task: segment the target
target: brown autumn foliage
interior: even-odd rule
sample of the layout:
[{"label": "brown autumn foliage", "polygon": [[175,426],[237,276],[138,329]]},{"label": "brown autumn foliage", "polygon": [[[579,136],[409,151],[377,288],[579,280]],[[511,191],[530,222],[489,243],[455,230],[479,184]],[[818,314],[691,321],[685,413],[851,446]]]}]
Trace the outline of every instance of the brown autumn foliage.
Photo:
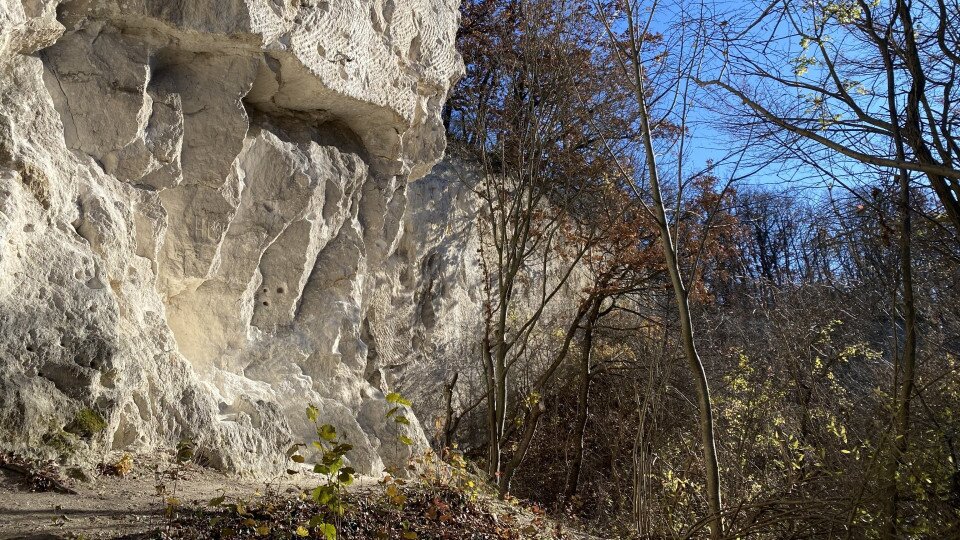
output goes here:
[{"label": "brown autumn foliage", "polygon": [[[682,365],[677,324],[670,307],[670,288],[651,219],[638,147],[637,113],[629,81],[624,80],[599,17],[611,4],[534,0],[468,0],[462,4],[463,26],[458,40],[468,71],[449,102],[447,121],[452,145],[474,156],[488,174],[502,179],[487,186],[490,214],[506,216],[517,194],[536,193],[541,202],[499,222],[510,232],[526,221],[533,242],[581,273],[574,300],[555,308],[566,314],[538,320],[526,346],[511,358],[502,446],[503,460],[516,463],[508,490],[596,529],[601,536],[624,538],[707,537],[707,514],[692,387]],[[668,209],[699,333],[698,342],[714,397],[725,531],[733,538],[880,538],[888,520],[886,471],[892,455],[891,421],[903,331],[899,253],[901,212],[889,177],[879,173],[833,191],[796,193],[729,182],[708,163],[705,171],[682,179],[682,197],[666,193],[676,206]],[[960,243],[942,218],[937,195],[918,187],[912,198],[917,225],[911,233],[920,340],[911,436],[899,468],[898,527],[917,538],[948,538],[960,533],[960,380],[958,376]],[[463,418],[452,439],[483,467],[490,439],[481,407],[456,411]],[[664,120],[653,135],[666,147],[688,131]],[[511,279],[527,288],[538,283],[529,260],[520,260]],[[460,381],[461,402],[484,403],[484,388]],[[645,39],[654,49],[666,43],[660,35]],[[493,292],[487,296],[492,311],[502,298]],[[645,86],[653,97],[656,79]]]}]

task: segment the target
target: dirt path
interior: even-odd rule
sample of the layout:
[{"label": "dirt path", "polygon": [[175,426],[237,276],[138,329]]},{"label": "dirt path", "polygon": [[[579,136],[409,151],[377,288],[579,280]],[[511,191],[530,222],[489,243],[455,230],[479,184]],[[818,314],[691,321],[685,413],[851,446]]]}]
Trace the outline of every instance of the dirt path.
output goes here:
[{"label": "dirt path", "polygon": [[[165,528],[169,520],[165,517],[166,497],[172,496],[173,482],[155,471],[170,471],[169,461],[157,462],[152,457],[135,459],[132,470],[124,477],[97,475],[85,482],[72,482],[68,486],[77,493],[35,492],[24,489],[21,476],[0,470],[0,540],[134,539],[155,538],[154,533]],[[321,484],[321,477],[310,473],[282,477],[267,484],[264,479],[230,476],[217,471],[188,464],[182,468],[176,487],[176,497],[184,506],[205,507],[210,500],[224,494],[228,500],[244,500],[249,505],[268,492],[294,494]],[[495,521],[515,530],[525,530],[534,525],[544,534],[558,527],[555,523],[539,514],[485,495],[483,504],[486,514],[495,515]],[[376,478],[362,477],[351,487],[352,491],[368,490],[373,494],[381,491]],[[596,538],[563,527],[565,534],[534,535],[540,537],[576,539],[584,540]],[[158,496],[157,486],[163,483],[167,494]]]},{"label": "dirt path", "polygon": [[[35,540],[64,538],[111,539],[133,536],[157,530],[165,525],[164,498],[157,494],[158,479],[155,469],[166,470],[167,465],[136,460],[133,469],[125,478],[97,475],[88,482],[74,482],[69,485],[77,494],[49,492],[38,493],[25,490],[19,483],[20,477],[0,470],[0,540],[25,539]],[[265,492],[266,481],[252,478],[245,479],[194,466],[186,466],[177,485],[177,498],[185,504],[197,502],[201,505],[220,494],[249,499]],[[311,479],[300,476],[298,481],[285,480],[271,483],[272,488],[296,490],[299,485],[308,485]],[[172,479],[163,480],[168,493],[173,489]],[[363,479],[364,484],[374,484],[374,479]]]}]

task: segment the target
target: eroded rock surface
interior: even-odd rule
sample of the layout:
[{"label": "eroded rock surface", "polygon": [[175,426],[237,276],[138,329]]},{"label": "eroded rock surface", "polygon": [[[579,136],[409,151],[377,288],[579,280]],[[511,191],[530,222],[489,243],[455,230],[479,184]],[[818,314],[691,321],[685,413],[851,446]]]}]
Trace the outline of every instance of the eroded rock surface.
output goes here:
[{"label": "eroded rock surface", "polygon": [[[373,473],[403,461],[410,450],[395,443],[397,426],[384,418],[394,367],[416,357],[429,302],[416,294],[424,236],[443,229],[404,225],[413,205],[429,205],[422,195],[408,201],[408,183],[426,174],[442,157],[445,143],[439,110],[462,68],[454,47],[458,0],[0,0],[0,445],[90,461],[112,450],[148,450],[191,437],[208,463],[233,470],[269,471],[281,464],[285,447],[310,435],[303,407],[313,402],[355,447],[349,458],[360,471]],[[76,434],[63,428],[91,414],[107,426]],[[416,451],[427,443],[417,422],[410,429]]]}]

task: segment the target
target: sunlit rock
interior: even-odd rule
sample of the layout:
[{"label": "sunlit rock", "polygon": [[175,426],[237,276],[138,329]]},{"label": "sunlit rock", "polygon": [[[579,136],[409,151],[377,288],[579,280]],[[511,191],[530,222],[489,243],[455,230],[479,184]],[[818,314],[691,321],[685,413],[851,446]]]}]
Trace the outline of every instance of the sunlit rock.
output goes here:
[{"label": "sunlit rock", "polygon": [[[386,418],[387,363],[411,354],[413,284],[400,276],[411,262],[406,188],[442,158],[445,144],[440,112],[449,89],[463,68],[453,47],[458,16],[457,0],[201,0],[177,3],[168,0],[0,0],[0,445],[80,461],[95,461],[111,450],[149,451],[191,437],[206,463],[233,470],[266,472],[282,466],[284,449],[311,436],[304,409],[312,402],[355,448],[349,457],[362,472],[379,473],[385,465],[401,465],[412,449],[396,446],[397,426]],[[107,427],[80,435],[63,431],[83,410],[96,412]],[[416,420],[409,430],[416,451],[427,443]],[[393,319],[384,301],[400,301]]]}]

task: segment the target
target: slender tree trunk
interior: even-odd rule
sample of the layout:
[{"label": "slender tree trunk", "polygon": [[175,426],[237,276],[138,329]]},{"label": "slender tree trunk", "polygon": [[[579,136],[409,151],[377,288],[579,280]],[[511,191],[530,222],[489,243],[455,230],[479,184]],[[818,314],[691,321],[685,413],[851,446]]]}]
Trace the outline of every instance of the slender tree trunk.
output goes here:
[{"label": "slender tree trunk", "polygon": [[525,428],[517,449],[512,458],[504,467],[502,472],[497,481],[499,494],[502,499],[509,491],[513,476],[522,463],[528,451],[540,419],[542,415],[546,410],[546,404],[542,397],[537,403],[531,405],[525,419]]},{"label": "slender tree trunk", "polygon": [[493,360],[494,364],[493,423],[491,437],[491,456],[489,474],[496,480],[502,474],[502,447],[504,440],[506,413],[507,378],[505,358],[506,354],[505,347],[502,341],[502,337],[498,336],[498,342],[496,346]]},{"label": "slender tree trunk", "polygon": [[641,127],[653,202],[652,209],[656,219],[667,271],[670,276],[675,295],[675,299],[679,315],[682,345],[697,390],[699,410],[699,427],[703,449],[707,492],[706,496],[711,516],[709,524],[712,539],[717,540],[723,537],[722,516],[722,503],[720,489],[719,469],[714,432],[714,423],[709,385],[701,359],[695,345],[694,332],[688,297],[677,256],[676,246],[672,237],[670,223],[666,215],[650,128],[651,123],[646,103],[644,79],[639,49],[634,46],[632,57],[636,63],[635,81]]},{"label": "slender tree trunk", "polygon": [[[488,472],[497,482],[502,472],[502,448],[506,426],[507,406],[507,363],[508,345],[506,341],[508,313],[511,295],[508,286],[501,285],[498,298],[498,310],[490,361],[493,374],[493,390],[490,395],[493,400],[492,415],[490,457],[488,468]],[[519,267],[515,264],[507,265],[510,270],[506,279],[514,280]],[[516,257],[511,260],[522,260]]]},{"label": "slender tree trunk", "polygon": [[501,335],[495,359],[496,387],[496,433],[498,440],[498,448],[503,444],[506,425],[507,409],[507,385],[506,346]]},{"label": "slender tree trunk", "polygon": [[647,442],[645,436],[647,408],[647,397],[645,396],[639,409],[640,418],[632,449],[633,471],[633,514],[637,535],[641,538],[647,537],[649,517],[646,511],[646,501],[648,469],[647,454],[646,450]]},{"label": "slender tree trunk", "polygon": [[487,395],[487,421],[488,449],[487,474],[494,478],[499,469],[501,451],[499,433],[498,435],[497,408],[495,399],[496,393],[496,371],[494,367],[489,338],[485,338],[483,344],[484,376]]},{"label": "slender tree trunk", "polygon": [[[646,83],[641,52],[645,29],[637,28],[637,4],[627,0],[623,5],[629,38],[624,53],[628,55],[629,64],[624,64],[624,68],[633,70],[627,75],[632,77],[635,96],[638,106],[638,114],[653,204],[651,210],[656,221],[667,271],[673,287],[680,325],[682,345],[698,396],[699,416],[699,428],[704,455],[704,465],[706,481],[706,498],[708,503],[710,536],[714,540],[723,538],[722,504],[712,405],[709,386],[702,361],[696,348],[688,295],[678,261],[676,245],[671,234],[671,228],[663,200],[655,149],[653,145],[650,115],[646,98]],[[620,41],[610,24],[605,26],[611,40]]]},{"label": "slender tree trunk", "polygon": [[[904,345],[894,368],[895,396],[892,414],[893,447],[888,474],[887,522],[884,528],[883,537],[891,540],[900,537],[898,511],[900,493],[898,476],[908,449],[910,402],[914,386],[916,358],[916,313],[913,290],[911,239],[912,235],[910,177],[905,167],[899,170],[899,206],[901,221],[899,244],[900,265],[903,305]],[[924,82],[914,47],[916,43],[909,5],[903,0],[898,0],[896,17],[902,22],[907,50],[907,66],[912,76],[911,88],[907,96],[905,119],[906,129],[902,129],[896,98],[893,56],[887,39],[880,44],[887,73],[888,94],[887,98],[897,157],[902,162],[906,157],[907,136],[919,126],[920,110],[920,96],[924,90]],[[892,31],[892,25],[888,30],[887,38]]]},{"label": "slender tree trunk", "polygon": [[459,376],[459,372],[453,374],[453,376],[450,382],[444,387],[445,409],[445,420],[443,426],[444,430],[443,433],[442,448],[450,448],[452,444],[452,440],[456,429],[456,423],[454,420],[453,395]]},{"label": "slender tree trunk", "polygon": [[[722,505],[720,489],[719,466],[715,441],[713,412],[709,386],[703,365],[695,344],[687,292],[680,281],[679,268],[675,271],[671,270],[678,307],[680,312],[681,330],[681,337],[691,373],[693,376],[698,396],[699,414],[699,425],[704,454],[705,470],[707,489],[707,499],[712,517],[710,525],[712,539],[717,540],[723,537],[721,517]],[[665,227],[662,235],[669,235],[669,227]],[[672,269],[677,261],[670,263]]]},{"label": "slender tree trunk", "polygon": [[577,415],[574,426],[574,436],[572,444],[574,452],[573,461],[567,477],[564,495],[564,500],[569,503],[578,490],[584,455],[585,433],[588,418],[590,389],[592,381],[591,370],[594,330],[594,326],[599,314],[601,299],[597,297],[594,301],[586,321],[582,343],[580,370],[580,382]]},{"label": "slender tree trunk", "polygon": [[908,439],[910,423],[910,403],[915,383],[916,355],[916,313],[913,289],[911,237],[912,227],[910,205],[909,176],[904,170],[900,172],[900,193],[901,231],[899,242],[903,305],[904,345],[899,360],[895,365],[895,380],[899,383],[895,389],[896,393],[893,412],[893,422],[894,440],[888,482],[890,486],[886,513],[888,517],[884,534],[884,538],[893,539],[900,537],[898,511],[900,494],[898,477],[905,457],[908,451]]}]

